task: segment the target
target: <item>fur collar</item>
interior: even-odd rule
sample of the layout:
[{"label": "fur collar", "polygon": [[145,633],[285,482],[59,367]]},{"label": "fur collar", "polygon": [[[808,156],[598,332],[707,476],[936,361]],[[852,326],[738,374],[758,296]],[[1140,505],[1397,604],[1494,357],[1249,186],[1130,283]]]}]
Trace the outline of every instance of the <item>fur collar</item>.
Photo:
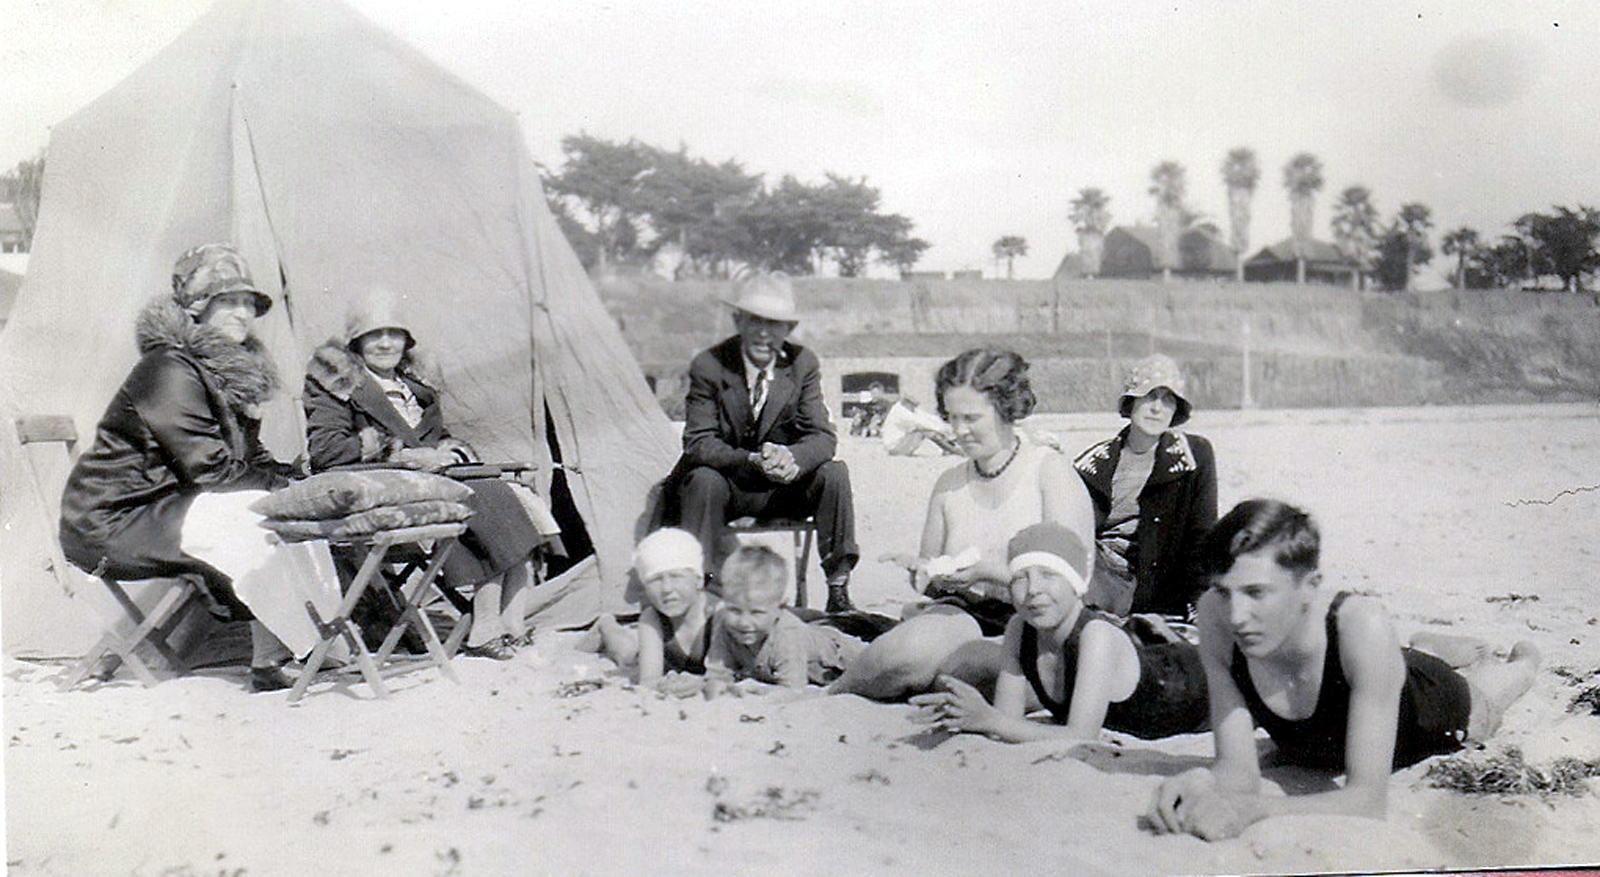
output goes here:
[{"label": "fur collar", "polygon": [[281,381],[276,367],[260,341],[252,335],[241,344],[233,341],[212,328],[199,324],[164,294],[141,310],[136,322],[136,342],[141,356],[161,348],[171,348],[193,359],[209,376],[230,407],[240,411],[248,411],[270,399],[280,387]]},{"label": "fur collar", "polygon": [[[346,345],[335,339],[324,343],[315,350],[307,367],[306,375],[331,395],[342,402],[349,403],[355,390],[369,375],[358,354],[350,351]],[[414,350],[407,353],[407,361],[403,361],[396,373],[414,384],[431,389],[432,383],[421,376],[421,372],[428,370],[425,364],[419,364],[414,358],[416,354]]]}]

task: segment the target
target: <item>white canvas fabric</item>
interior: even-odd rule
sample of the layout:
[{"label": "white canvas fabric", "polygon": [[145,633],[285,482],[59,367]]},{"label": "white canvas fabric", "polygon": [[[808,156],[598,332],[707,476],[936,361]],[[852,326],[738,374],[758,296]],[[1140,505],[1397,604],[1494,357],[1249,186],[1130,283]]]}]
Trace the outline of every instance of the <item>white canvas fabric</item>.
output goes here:
[{"label": "white canvas fabric", "polygon": [[[2,430],[19,414],[68,414],[86,446],[107,402],[134,363],[133,322],[139,307],[168,288],[172,260],[199,242],[232,240],[275,305],[257,327],[284,375],[286,391],[265,410],[263,441],[283,460],[303,451],[300,377],[314,347],[342,333],[349,300],[378,282],[402,295],[420,346],[438,367],[442,402],[450,429],[490,461],[538,461],[545,495],[553,473],[547,431],[558,441],[574,501],[597,551],[577,572],[594,581],[562,585],[563,597],[546,609],[551,623],[581,623],[601,611],[622,611],[621,588],[649,488],[669,471],[677,442],[628,349],[550,213],[516,117],[338,1],[223,0],[145,66],[53,130],[36,239],[24,285],[0,340],[0,398],[10,397]],[[58,593],[56,612],[39,611],[33,599],[13,618],[14,592],[53,587],[38,560],[7,531],[0,560],[7,654],[74,654],[91,644],[95,631]],[[56,526],[30,512],[20,467],[0,459],[5,521],[38,534]]]}]

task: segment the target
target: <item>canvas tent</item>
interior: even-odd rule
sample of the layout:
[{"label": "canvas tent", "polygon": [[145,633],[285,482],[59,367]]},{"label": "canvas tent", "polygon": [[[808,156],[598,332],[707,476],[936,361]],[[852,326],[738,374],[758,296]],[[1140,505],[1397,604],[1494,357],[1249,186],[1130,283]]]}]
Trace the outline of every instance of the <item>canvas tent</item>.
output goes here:
[{"label": "canvas tent", "polygon": [[[23,287],[0,341],[0,429],[9,430],[18,414],[70,414],[85,442],[109,399],[136,359],[131,326],[140,307],[169,287],[170,265],[189,246],[217,239],[237,242],[261,285],[276,301],[261,330],[291,389],[266,412],[265,440],[285,460],[303,448],[299,390],[303,365],[316,345],[340,332],[349,301],[376,283],[400,291],[418,338],[437,364],[448,422],[489,460],[539,460],[545,490],[563,477],[595,553],[548,593],[565,593],[546,613],[552,624],[578,621],[621,607],[621,581],[649,490],[676,457],[672,432],[624,342],[546,206],[535,167],[514,116],[347,7],[327,0],[222,0],[153,60],[53,130],[35,243]],[[52,484],[34,490],[13,435],[0,443],[1,582],[7,654],[80,654],[94,638],[95,623],[53,584],[44,560]],[[554,474],[549,436],[554,439],[566,471]]]}]

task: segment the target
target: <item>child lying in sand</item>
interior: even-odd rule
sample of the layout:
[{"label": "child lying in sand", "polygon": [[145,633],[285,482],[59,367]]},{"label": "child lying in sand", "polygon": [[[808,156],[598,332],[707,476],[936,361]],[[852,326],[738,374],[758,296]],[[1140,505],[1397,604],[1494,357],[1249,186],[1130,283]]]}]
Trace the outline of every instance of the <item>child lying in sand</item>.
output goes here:
[{"label": "child lying in sand", "polygon": [[633,571],[626,597],[631,601],[644,601],[636,631],[622,626],[611,616],[602,616],[597,624],[604,652],[621,666],[637,662],[637,683],[684,696],[699,692],[711,633],[710,619],[715,603],[703,588],[702,549],[697,539],[690,533],[672,527],[653,532],[640,541],[634,554]]},{"label": "child lying in sand", "polygon": [[723,591],[722,601],[713,618],[711,639],[706,661],[706,693],[709,697],[733,687],[736,681],[748,679],[802,690],[808,683],[822,685],[836,678],[864,648],[864,643],[831,627],[805,623],[782,606],[788,578],[785,563],[775,552],[764,546],[746,546],[736,550],[723,564],[719,578]]},{"label": "child lying in sand", "polygon": [[[1277,814],[1312,813],[1383,816],[1390,771],[1461,747],[1465,740],[1481,741],[1495,730],[1506,708],[1531,686],[1540,658],[1531,643],[1517,643],[1507,661],[1480,660],[1458,672],[1438,657],[1399,646],[1389,616],[1376,600],[1344,593],[1326,595],[1319,586],[1319,534],[1307,513],[1271,500],[1249,500],[1236,507],[1213,528],[1202,543],[1199,564],[1210,585],[1197,606],[1202,658],[1210,691],[1216,762],[1163,781],[1150,817],[1158,831],[1191,833],[1208,840],[1236,836],[1252,823]],[[1254,734],[1255,724],[1265,727],[1285,761],[1347,774],[1343,788],[1291,797],[1262,795]]]},{"label": "child lying in sand", "polygon": [[[974,686],[946,674],[938,679],[943,691],[913,697],[919,720],[935,722],[947,730],[981,733],[1009,742],[1062,738],[1097,739],[1102,726],[1149,739],[1202,730],[1206,717],[1205,681],[1196,647],[1176,636],[1169,642],[1147,644],[1131,634],[1115,617],[1084,605],[1082,598],[1089,581],[1091,557],[1080,538],[1064,526],[1047,522],[1025,527],[1008,544],[1011,600],[1017,611],[1005,630],[1001,671],[995,685],[993,707]],[[1041,724],[1027,719],[1030,691],[1050,712],[1055,724]]]}]

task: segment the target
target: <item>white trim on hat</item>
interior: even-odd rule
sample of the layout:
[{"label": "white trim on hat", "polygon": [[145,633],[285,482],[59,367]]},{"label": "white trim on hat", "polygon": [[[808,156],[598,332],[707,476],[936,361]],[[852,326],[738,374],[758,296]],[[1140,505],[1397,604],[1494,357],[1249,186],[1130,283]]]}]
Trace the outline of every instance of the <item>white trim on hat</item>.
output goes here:
[{"label": "white trim on hat", "polygon": [[1041,567],[1057,573],[1067,580],[1069,584],[1080,597],[1087,592],[1088,584],[1081,573],[1064,558],[1052,552],[1046,551],[1029,551],[1018,555],[1009,561],[1009,570],[1014,577],[1029,567]]}]

